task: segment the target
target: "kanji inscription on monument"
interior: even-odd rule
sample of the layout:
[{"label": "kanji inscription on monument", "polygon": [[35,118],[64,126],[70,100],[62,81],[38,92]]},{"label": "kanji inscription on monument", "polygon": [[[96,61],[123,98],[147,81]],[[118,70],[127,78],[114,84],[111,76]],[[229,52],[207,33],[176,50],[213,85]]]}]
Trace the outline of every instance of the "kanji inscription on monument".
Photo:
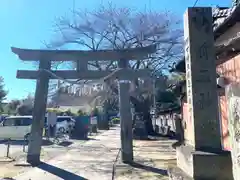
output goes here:
[{"label": "kanji inscription on monument", "polygon": [[221,142],[219,137],[220,133],[220,127],[218,119],[218,105],[217,94],[215,57],[214,48],[214,41],[213,36],[211,12],[211,8],[190,8],[186,13],[184,17],[184,29],[185,47],[186,69],[187,96],[187,100],[189,109],[189,118],[191,118],[193,122],[193,126],[194,131],[193,135],[194,137],[189,140],[190,145],[192,145],[198,150],[209,147],[217,149],[221,147]]}]

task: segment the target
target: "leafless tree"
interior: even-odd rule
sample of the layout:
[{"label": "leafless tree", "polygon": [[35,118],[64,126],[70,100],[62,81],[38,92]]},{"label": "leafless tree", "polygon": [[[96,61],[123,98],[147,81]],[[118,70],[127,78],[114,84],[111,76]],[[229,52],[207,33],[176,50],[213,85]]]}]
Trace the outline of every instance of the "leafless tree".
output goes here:
[{"label": "leafless tree", "polygon": [[[73,17],[68,17],[64,16],[57,19],[55,26],[57,36],[49,43],[49,47],[54,48],[60,48],[71,47],[78,49],[98,50],[103,49],[118,49],[140,47],[146,46],[152,44],[157,44],[157,52],[148,58],[138,62],[133,60],[132,59],[131,66],[133,69],[137,69],[145,67],[151,68],[154,71],[161,71],[168,69],[171,64],[179,59],[182,55],[182,31],[179,27],[180,22],[174,15],[169,12],[155,12],[149,11],[139,12],[127,7],[122,7],[120,8],[115,6],[111,3],[107,6],[101,6],[93,11],[73,11]],[[116,64],[113,62],[103,62],[95,61],[88,64],[100,70],[105,69],[111,69],[116,68]]]},{"label": "leafless tree", "polygon": [[[168,70],[171,65],[182,57],[182,31],[179,27],[180,22],[172,13],[168,12],[137,11],[128,7],[117,7],[110,3],[107,6],[101,6],[93,11],[85,11],[79,10],[73,11],[73,16],[71,17],[63,16],[58,18],[55,25],[56,35],[54,39],[48,44],[49,48],[70,48],[85,50],[91,50],[96,51],[102,49],[119,49],[141,47],[153,44],[157,44],[157,49],[156,53],[152,54],[146,59],[140,61],[132,60],[129,65],[133,69],[150,68],[153,72],[161,75],[166,70]],[[109,69],[112,70],[117,68],[117,63],[112,61],[100,62],[96,60],[89,63],[90,68],[101,70]],[[131,101],[136,103],[136,99]],[[74,63],[72,67],[74,69]]]}]

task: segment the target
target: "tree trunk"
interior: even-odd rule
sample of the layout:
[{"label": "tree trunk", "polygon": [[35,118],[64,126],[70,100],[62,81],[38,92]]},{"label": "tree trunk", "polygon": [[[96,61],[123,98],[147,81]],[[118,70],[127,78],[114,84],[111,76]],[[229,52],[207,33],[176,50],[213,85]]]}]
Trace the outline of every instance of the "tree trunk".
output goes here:
[{"label": "tree trunk", "polygon": [[150,112],[144,112],[144,117],[146,129],[148,133],[148,135],[154,135],[155,134],[153,126],[151,117]]}]

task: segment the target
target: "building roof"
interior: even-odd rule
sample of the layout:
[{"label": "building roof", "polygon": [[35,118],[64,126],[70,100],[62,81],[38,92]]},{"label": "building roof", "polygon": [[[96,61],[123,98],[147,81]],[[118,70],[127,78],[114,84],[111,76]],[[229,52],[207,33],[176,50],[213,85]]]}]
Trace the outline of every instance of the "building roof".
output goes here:
[{"label": "building roof", "polygon": [[[233,3],[232,7],[215,7],[212,9],[213,19],[213,24],[214,38],[216,39],[223,34],[231,27],[235,25],[236,23],[240,21],[240,2],[239,0],[235,0]],[[175,68],[170,71],[174,72],[185,72],[185,58],[184,58],[176,64]],[[221,47],[220,51],[222,49]]]},{"label": "building roof", "polygon": [[213,26],[215,38],[219,37],[221,35],[225,32],[232,26],[237,22],[240,21],[240,1],[238,0],[239,1],[235,1],[235,3],[233,3],[232,7],[217,7],[213,8]]}]

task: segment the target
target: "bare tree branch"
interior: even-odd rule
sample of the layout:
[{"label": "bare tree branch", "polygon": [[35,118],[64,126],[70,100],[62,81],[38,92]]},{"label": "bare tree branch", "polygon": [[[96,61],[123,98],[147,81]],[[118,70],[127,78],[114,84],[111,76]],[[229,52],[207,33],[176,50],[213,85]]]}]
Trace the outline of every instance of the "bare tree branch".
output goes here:
[{"label": "bare tree branch", "polygon": [[[179,55],[182,56],[182,30],[177,28],[179,23],[179,21],[169,12],[153,12],[151,11],[137,12],[127,7],[118,8],[111,3],[107,6],[101,6],[93,11],[73,11],[75,19],[72,19],[67,17],[57,18],[56,31],[61,38],[57,38],[50,43],[55,47],[66,46],[71,44],[80,49],[86,49],[95,50],[111,48],[114,49],[140,47],[152,44],[158,44],[158,51],[150,57],[141,61],[131,63],[131,66],[134,70],[143,67],[150,67],[154,64],[168,64],[178,60]],[[114,63],[112,62],[104,63],[96,61],[96,62],[90,64],[98,69],[104,69],[103,68],[111,69]]]},{"label": "bare tree branch", "polygon": [[[147,58],[140,61],[134,60],[130,61],[130,68],[134,69],[149,68],[154,72],[162,75],[165,70],[168,70],[170,65],[179,60],[183,53],[182,46],[183,32],[178,26],[180,21],[175,16],[169,12],[161,12],[145,11],[139,12],[127,7],[116,7],[111,3],[107,6],[101,6],[93,11],[86,11],[78,10],[74,11],[74,18],[65,17],[61,17],[56,20],[55,28],[56,36],[49,44],[51,48],[63,48],[74,47],[75,49],[88,50],[113,49],[117,49],[141,47],[155,44],[157,45],[157,49],[156,53],[152,54]],[[95,61],[88,62],[88,66],[93,69],[102,70],[104,69],[113,70],[117,68],[117,63],[110,61],[99,62],[101,61],[93,60]],[[115,83],[110,83],[111,85]]]}]

